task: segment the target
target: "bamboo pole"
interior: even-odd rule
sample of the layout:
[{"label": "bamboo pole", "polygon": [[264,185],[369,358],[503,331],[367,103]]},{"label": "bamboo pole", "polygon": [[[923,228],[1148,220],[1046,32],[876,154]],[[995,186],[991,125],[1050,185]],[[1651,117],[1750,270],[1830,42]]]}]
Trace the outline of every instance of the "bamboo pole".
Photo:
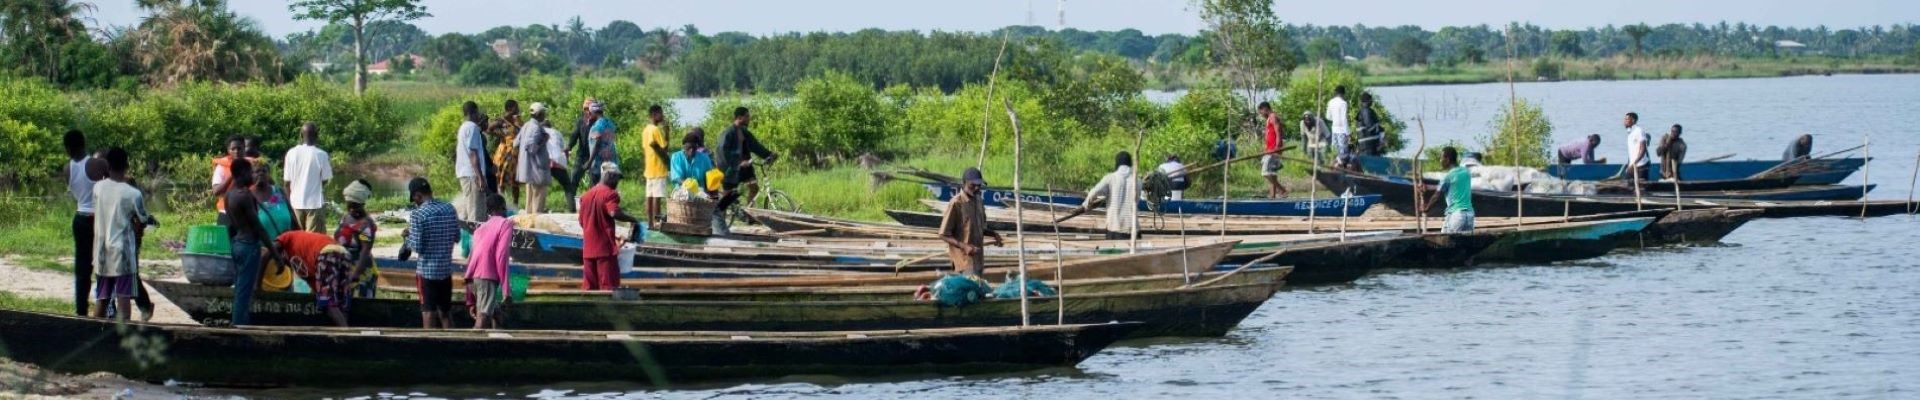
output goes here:
[{"label": "bamboo pole", "polygon": [[[1142,161],[1147,159],[1141,152],[1145,129],[1137,129],[1136,134],[1136,139],[1133,150],[1134,164],[1132,168],[1133,176],[1128,188],[1123,192],[1130,194],[1136,198],[1132,204],[1116,205],[1110,205],[1110,207],[1126,207],[1118,210],[1133,209],[1133,217],[1129,224],[1129,254],[1138,254],[1138,248],[1140,217],[1138,210],[1141,177]],[[1113,199],[1112,203],[1122,203],[1121,199]]]},{"label": "bamboo pole", "polygon": [[[982,137],[975,168],[984,168],[984,158],[988,148],[989,129],[992,112],[992,99],[999,68],[1004,57],[1006,48],[1010,39],[1009,31],[1003,30],[1003,40],[995,60],[993,69],[989,77],[987,91],[983,100]],[[1016,193],[1020,186],[1015,185]]]},{"label": "bamboo pole", "polygon": [[[1513,33],[1511,27],[1507,31],[1507,47],[1510,54],[1506,64],[1508,72],[1507,81],[1509,85],[1510,99],[1509,120],[1510,128],[1517,132],[1519,105],[1517,98],[1517,90],[1514,81],[1514,61],[1517,56],[1513,39]],[[1523,191],[1519,187],[1516,178],[1515,197],[1516,211],[1515,215],[1517,219],[1524,220],[1523,207]],[[1513,160],[1516,164],[1519,160],[1519,149],[1516,145],[1513,150]],[[1522,230],[1525,224],[1517,224],[1515,230]]]},{"label": "bamboo pole", "polygon": [[[1027,271],[1025,238],[1024,231],[1024,216],[1025,208],[1021,206],[1024,196],[1015,195],[1016,230],[1018,251],[1017,261],[1020,281],[1020,293],[1021,327],[1030,326],[1030,322],[1028,291],[1025,287],[1028,278]],[[1007,100],[1005,107],[1010,119],[1010,126],[1014,135],[1014,169],[1013,184],[1015,188],[1021,187],[1021,169],[1022,165],[1021,152],[1022,135],[1018,123],[1017,115],[1012,107],[1011,102]]]},{"label": "bamboo pole", "polygon": [[[1062,254],[1065,250],[1064,241],[1057,241],[1060,236],[1059,223],[1053,223],[1052,226],[1056,242],[1056,248],[1054,252],[1055,263],[1056,267],[1054,269],[1056,275],[1054,280],[1058,286],[1055,293],[1057,309],[1057,314],[1056,325],[1064,325],[1064,301],[1058,301],[1064,298],[1064,290],[1067,284],[1062,271],[1064,268],[1057,267],[1064,264]],[[1049,207],[1049,218],[1056,218],[1058,207]],[[1048,185],[1048,190],[1050,194],[1053,189],[1051,182]]]},{"label": "bamboo pole", "polygon": [[1916,210],[1914,209],[1915,193],[1915,188],[1916,184],[1920,184],[1920,155],[1917,155],[1914,169],[1912,177],[1910,177],[1910,184],[1909,197],[1907,201],[1909,214],[1914,214]]},{"label": "bamboo pole", "polygon": [[[1419,132],[1419,145],[1413,157],[1414,173],[1412,178],[1416,183],[1423,182],[1422,177],[1424,170],[1423,157],[1426,146],[1426,140],[1424,128],[1424,115],[1415,117]],[[1415,214],[1419,233],[1423,235],[1426,233],[1426,208],[1423,188],[1424,184],[1417,184],[1413,186],[1416,207]]]},{"label": "bamboo pole", "polygon": [[1183,279],[1186,284],[1192,284],[1192,274],[1187,257],[1187,245],[1184,224],[1184,208],[1178,212],[1179,219],[1178,223],[1180,236],[1181,256],[1183,271]]},{"label": "bamboo pole", "polygon": [[[1862,179],[1861,213],[1860,218],[1864,221],[1867,216],[1868,206],[1866,199],[1867,193],[1870,186],[1870,163],[1863,164]],[[1863,136],[1863,158],[1869,160],[1871,159],[1870,153],[1871,135]]]}]

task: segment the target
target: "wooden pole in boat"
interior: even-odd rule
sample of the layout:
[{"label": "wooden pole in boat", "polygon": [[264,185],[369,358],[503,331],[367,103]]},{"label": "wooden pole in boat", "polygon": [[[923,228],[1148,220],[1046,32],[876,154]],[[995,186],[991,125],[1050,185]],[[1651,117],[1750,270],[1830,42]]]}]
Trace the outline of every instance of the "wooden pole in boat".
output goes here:
[{"label": "wooden pole in boat", "polygon": [[[1516,57],[1516,53],[1512,29],[1510,26],[1506,33],[1507,45],[1509,56],[1506,63],[1507,67],[1507,82],[1509,86],[1510,101],[1509,118],[1510,129],[1514,129],[1516,134],[1519,128],[1518,123],[1519,104],[1517,98],[1517,90],[1514,81],[1514,61]],[[1522,191],[1516,178],[1514,191],[1516,208],[1516,221],[1524,221]],[[1514,157],[1512,161],[1517,164],[1519,160],[1519,149],[1516,145],[1512,152]],[[1516,222],[1516,230],[1523,230],[1524,224]]]},{"label": "wooden pole in boat", "polygon": [[[996,56],[993,69],[989,77],[989,83],[983,103],[982,138],[975,168],[984,168],[984,158],[987,151],[992,107],[992,98],[999,69],[1010,37],[1008,31],[1003,31],[1003,41]],[[1021,189],[1016,184],[1013,190],[1017,193]]]},{"label": "wooden pole in boat", "polygon": [[1192,274],[1187,257],[1187,245],[1184,227],[1184,209],[1178,211],[1179,221],[1178,226],[1179,226],[1181,253],[1181,259],[1183,270],[1183,278],[1186,284],[1191,284],[1192,280]]},{"label": "wooden pole in boat", "polygon": [[[1863,163],[1862,184],[1862,194],[1860,202],[1862,204],[1860,217],[1863,221],[1867,217],[1868,205],[1866,198],[1868,190],[1870,187],[1870,163]],[[1871,158],[1870,153],[1871,137],[1870,134],[1863,137],[1863,159],[1870,160]]]},{"label": "wooden pole in boat", "polygon": [[[1133,150],[1133,154],[1136,160],[1133,170],[1133,178],[1130,183],[1131,187],[1124,192],[1135,196],[1135,201],[1124,205],[1110,205],[1110,207],[1124,207],[1120,210],[1132,209],[1134,218],[1130,221],[1129,238],[1129,254],[1137,254],[1138,248],[1140,218],[1138,197],[1140,193],[1141,171],[1140,165],[1144,165],[1139,160],[1148,160],[1141,152],[1145,129],[1137,129],[1136,134],[1136,140]],[[1113,199],[1113,203],[1120,203],[1122,199]]]},{"label": "wooden pole in boat", "polygon": [[1419,145],[1414,155],[1413,161],[1414,167],[1412,179],[1415,183],[1414,188],[1414,195],[1416,207],[1415,216],[1417,223],[1418,233],[1423,235],[1426,231],[1426,207],[1421,206],[1425,199],[1423,190],[1422,177],[1424,170],[1422,159],[1426,144],[1423,116],[1416,116],[1416,123],[1419,129]]},{"label": "wooden pole in boat", "polygon": [[1913,174],[1910,178],[1910,186],[1908,202],[1908,214],[1914,214],[1916,210],[1914,209],[1915,193],[1915,188],[1916,184],[1920,184],[1920,155],[1917,155]]},{"label": "wooden pole in boat", "polygon": [[[1026,252],[1024,229],[1024,208],[1022,204],[1024,196],[1015,195],[1016,229],[1018,252],[1017,262],[1020,282],[1020,300],[1021,322],[1022,327],[1030,326],[1030,321],[1028,291],[1025,287],[1028,277],[1027,273]],[[1014,164],[1013,187],[1017,189],[1021,187],[1021,147],[1022,137],[1018,122],[1017,116],[1009,100],[1004,103],[1010,120],[1010,126],[1014,135]]]},{"label": "wooden pole in boat", "polygon": [[1671,180],[1673,186],[1675,202],[1675,211],[1684,210],[1684,206],[1682,202],[1682,199],[1678,176]]},{"label": "wooden pole in boat", "polygon": [[[1053,223],[1052,227],[1055,235],[1054,239],[1056,244],[1054,269],[1056,273],[1055,280],[1057,286],[1055,295],[1057,308],[1057,316],[1056,325],[1064,325],[1064,290],[1067,284],[1062,271],[1063,259],[1062,253],[1065,249],[1065,242],[1060,237],[1059,223]],[[1049,207],[1049,218],[1057,218],[1057,207]],[[1053,188],[1050,181],[1048,187],[1048,192],[1052,194]]]}]

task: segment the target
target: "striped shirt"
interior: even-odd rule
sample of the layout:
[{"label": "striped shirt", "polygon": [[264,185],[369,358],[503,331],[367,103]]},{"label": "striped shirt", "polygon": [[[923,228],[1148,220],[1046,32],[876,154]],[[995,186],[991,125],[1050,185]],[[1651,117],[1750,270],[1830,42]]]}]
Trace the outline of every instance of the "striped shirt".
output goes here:
[{"label": "striped shirt", "polygon": [[405,244],[420,256],[416,273],[421,278],[434,280],[449,279],[453,270],[452,251],[460,239],[460,229],[454,208],[447,203],[435,199],[426,201],[411,212],[408,221],[410,233]]}]

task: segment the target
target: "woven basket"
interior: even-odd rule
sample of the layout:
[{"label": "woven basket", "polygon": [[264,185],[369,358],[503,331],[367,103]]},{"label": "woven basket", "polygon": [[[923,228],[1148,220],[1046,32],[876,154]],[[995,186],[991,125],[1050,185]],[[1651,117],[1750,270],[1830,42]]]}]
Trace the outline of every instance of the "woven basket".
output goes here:
[{"label": "woven basket", "polygon": [[667,222],[657,229],[670,234],[697,236],[711,236],[711,224],[715,203],[702,197],[683,200],[669,200],[666,208]]}]

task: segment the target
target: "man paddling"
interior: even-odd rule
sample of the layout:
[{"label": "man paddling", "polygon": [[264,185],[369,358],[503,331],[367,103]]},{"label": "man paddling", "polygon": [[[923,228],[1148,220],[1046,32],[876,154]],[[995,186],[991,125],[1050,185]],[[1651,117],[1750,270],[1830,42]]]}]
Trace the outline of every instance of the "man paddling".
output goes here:
[{"label": "man paddling", "polygon": [[[1429,198],[1416,206],[1422,210],[1429,210],[1433,205],[1438,204],[1443,196],[1447,203],[1442,233],[1472,232],[1474,228],[1474,211],[1471,194],[1471,172],[1459,162],[1458,151],[1450,145],[1442,149],[1442,167],[1449,170],[1440,183],[1438,190],[1433,191]],[[1424,182],[1417,185],[1424,186]]]},{"label": "man paddling", "polygon": [[969,168],[964,171],[960,193],[951,199],[944,214],[940,229],[940,238],[948,244],[947,252],[953,263],[955,272],[979,276],[984,270],[984,255],[982,247],[987,244],[984,239],[989,236],[993,238],[991,245],[1000,246],[1005,241],[1000,234],[986,227],[986,216],[981,194],[985,184],[981,171],[976,168]]}]

